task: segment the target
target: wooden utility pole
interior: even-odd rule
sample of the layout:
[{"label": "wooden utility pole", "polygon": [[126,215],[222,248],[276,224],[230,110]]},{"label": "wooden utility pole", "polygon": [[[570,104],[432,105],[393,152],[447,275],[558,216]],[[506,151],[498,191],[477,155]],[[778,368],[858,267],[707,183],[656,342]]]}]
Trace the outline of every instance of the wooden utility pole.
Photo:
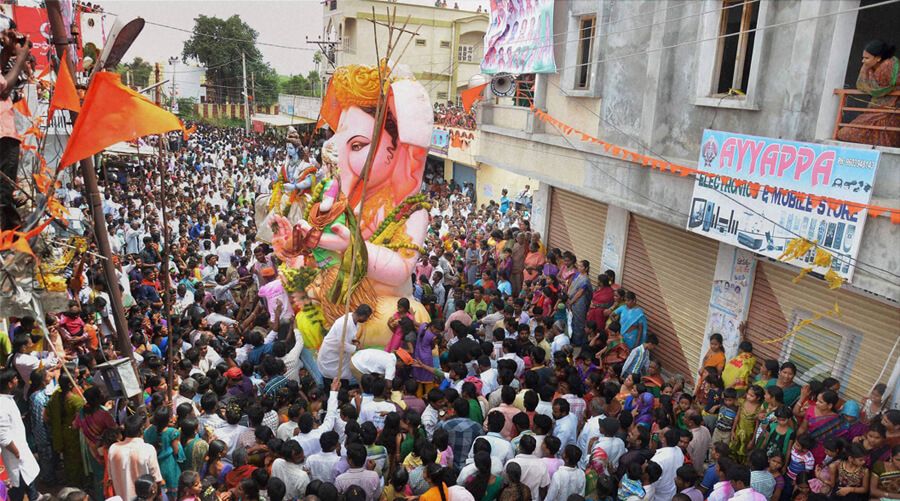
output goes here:
[{"label": "wooden utility pole", "polygon": [[[100,253],[103,257],[101,261],[107,283],[116,334],[117,347],[121,356],[127,357],[134,364],[133,349],[130,339],[127,321],[124,310],[118,277],[113,261],[107,226],[103,213],[97,177],[92,156],[80,161],[80,167],[84,182],[85,193],[90,205],[95,238]],[[46,8],[54,45],[61,64],[68,64],[71,75],[76,73],[71,59],[62,57],[69,44],[69,29],[64,23],[61,11],[60,0],[46,0]],[[74,123],[77,119],[77,113],[69,111]]]},{"label": "wooden utility pole", "polygon": [[[167,171],[163,153],[163,142],[166,137],[164,133],[158,136],[158,152],[157,163],[160,180],[159,191],[159,201],[161,209],[163,227],[161,234],[162,239],[161,258],[161,281],[163,285],[162,297],[163,305],[163,314],[169,331],[166,356],[167,364],[167,384],[169,401],[173,398],[174,374],[174,345],[171,315],[171,298],[172,292],[169,265],[169,253],[168,249],[171,245],[171,238],[168,217],[167,201],[166,197],[167,189],[165,183]],[[161,106],[161,87],[157,87],[155,93],[157,106]],[[160,81],[160,66],[158,62],[155,66],[155,74],[158,84]]]},{"label": "wooden utility pole", "polygon": [[245,131],[248,132],[250,131],[250,122],[249,99],[247,83],[246,65],[245,56],[244,52],[242,52],[242,63],[243,85],[244,108],[245,114]]}]

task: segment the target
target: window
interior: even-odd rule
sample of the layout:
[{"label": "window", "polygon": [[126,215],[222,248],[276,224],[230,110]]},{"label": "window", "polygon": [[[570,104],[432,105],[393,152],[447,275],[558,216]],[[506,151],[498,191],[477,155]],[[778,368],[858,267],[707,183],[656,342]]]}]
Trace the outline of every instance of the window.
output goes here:
[{"label": "window", "polygon": [[426,40],[424,39],[416,39],[415,41],[415,45],[419,47],[425,47],[426,45]]},{"label": "window", "polygon": [[589,89],[592,65],[592,48],[594,40],[596,21],[595,16],[581,17],[579,29],[578,50],[576,72],[575,89]]},{"label": "window", "polygon": [[451,48],[451,44],[450,41],[440,41],[440,48],[443,49],[449,49]]},{"label": "window", "polygon": [[714,80],[715,84],[714,90],[716,95],[735,94],[737,90],[744,94],[748,92],[748,85],[756,32],[747,32],[756,29],[757,25],[759,12],[758,7],[759,2],[754,0],[723,0],[719,32],[717,62],[717,73]]},{"label": "window", "polygon": [[448,93],[446,92],[437,92],[436,96],[438,101],[447,101],[448,99]]},{"label": "window", "polygon": [[801,385],[830,376],[839,379],[843,387],[847,385],[855,357],[862,339],[861,334],[829,319],[817,319],[810,313],[804,310],[797,310],[794,314],[792,328],[807,320],[813,320],[801,328],[785,342],[782,353],[782,361],[792,361],[797,367],[796,382]]},{"label": "window", "polygon": [[457,58],[459,62],[473,62],[474,58],[474,45],[460,45],[458,48],[458,56]]},{"label": "window", "polygon": [[514,81],[515,91],[513,102],[514,106],[529,107],[532,105],[534,96],[535,74],[523,74],[517,76]]}]

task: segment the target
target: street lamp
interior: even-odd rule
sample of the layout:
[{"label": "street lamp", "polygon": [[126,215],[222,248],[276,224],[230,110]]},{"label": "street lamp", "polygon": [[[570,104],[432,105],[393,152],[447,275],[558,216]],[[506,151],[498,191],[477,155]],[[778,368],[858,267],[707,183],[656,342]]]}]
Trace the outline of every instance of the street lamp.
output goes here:
[{"label": "street lamp", "polygon": [[175,76],[176,64],[179,58],[175,57],[170,57],[168,60],[169,64],[172,65],[172,70],[171,81],[172,85],[171,92],[171,101],[170,110],[174,113],[176,101],[176,85]]}]

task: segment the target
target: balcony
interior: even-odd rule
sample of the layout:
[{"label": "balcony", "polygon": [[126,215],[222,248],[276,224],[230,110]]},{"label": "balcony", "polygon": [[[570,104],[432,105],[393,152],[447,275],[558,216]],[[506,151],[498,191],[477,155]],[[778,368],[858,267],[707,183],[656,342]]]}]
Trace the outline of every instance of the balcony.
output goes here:
[{"label": "balcony", "polygon": [[[847,128],[863,130],[896,132],[900,134],[900,127],[881,125],[858,124],[853,122],[853,119],[845,119],[845,111],[860,116],[873,113],[883,113],[891,115],[900,115],[900,108],[894,107],[864,107],[868,102],[867,97],[870,95],[865,92],[853,89],[835,89],[834,94],[840,96],[838,112],[835,121],[835,125],[833,130],[832,139],[838,140],[838,133],[840,128]],[[873,144],[873,146],[886,146],[896,148],[900,146],[896,144],[887,145],[883,144]],[[900,96],[900,91],[893,91],[886,96]],[[848,106],[848,96],[851,102]]]},{"label": "balcony", "polygon": [[434,113],[434,125],[429,153],[442,158],[448,158],[453,161],[471,165],[477,165],[475,158],[479,153],[480,133],[477,129],[474,113],[465,113],[461,107],[457,106],[448,107],[440,106]]}]

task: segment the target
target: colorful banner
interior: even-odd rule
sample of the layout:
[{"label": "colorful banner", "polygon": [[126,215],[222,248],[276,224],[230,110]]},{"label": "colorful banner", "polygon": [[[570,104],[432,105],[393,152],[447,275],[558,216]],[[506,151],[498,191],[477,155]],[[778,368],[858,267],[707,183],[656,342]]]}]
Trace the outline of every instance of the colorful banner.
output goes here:
[{"label": "colorful banner", "polygon": [[[36,68],[40,71],[48,66],[48,55],[53,48],[50,42],[52,37],[46,9],[33,7],[25,7],[16,5],[14,9],[14,19],[17,25],[17,30],[23,34],[29,36],[33,46],[31,52],[35,59]],[[77,47],[78,54],[76,68],[81,72],[82,47]],[[76,12],[76,22],[80,21],[80,13]]]},{"label": "colorful banner", "polygon": [[[867,213],[857,207],[869,203],[880,153],[875,150],[806,143],[706,130],[703,136],[687,230],[776,259],[783,253],[788,242],[796,238],[806,238],[833,254],[832,270],[849,281],[852,277]],[[788,262],[803,268],[814,267],[815,247],[802,257]],[[814,269],[821,274],[827,269]]]},{"label": "colorful banner", "polygon": [[519,74],[530,73],[556,73],[556,67],[554,58],[553,29],[553,14],[554,2],[550,0],[537,0],[522,2],[505,2],[501,0],[491,0],[490,24],[484,38],[485,54],[481,64],[481,71],[486,74],[505,73]]},{"label": "colorful banner", "polygon": [[449,132],[443,129],[435,128],[432,131],[431,142],[429,150],[430,153],[446,156],[448,153],[450,141]]}]

